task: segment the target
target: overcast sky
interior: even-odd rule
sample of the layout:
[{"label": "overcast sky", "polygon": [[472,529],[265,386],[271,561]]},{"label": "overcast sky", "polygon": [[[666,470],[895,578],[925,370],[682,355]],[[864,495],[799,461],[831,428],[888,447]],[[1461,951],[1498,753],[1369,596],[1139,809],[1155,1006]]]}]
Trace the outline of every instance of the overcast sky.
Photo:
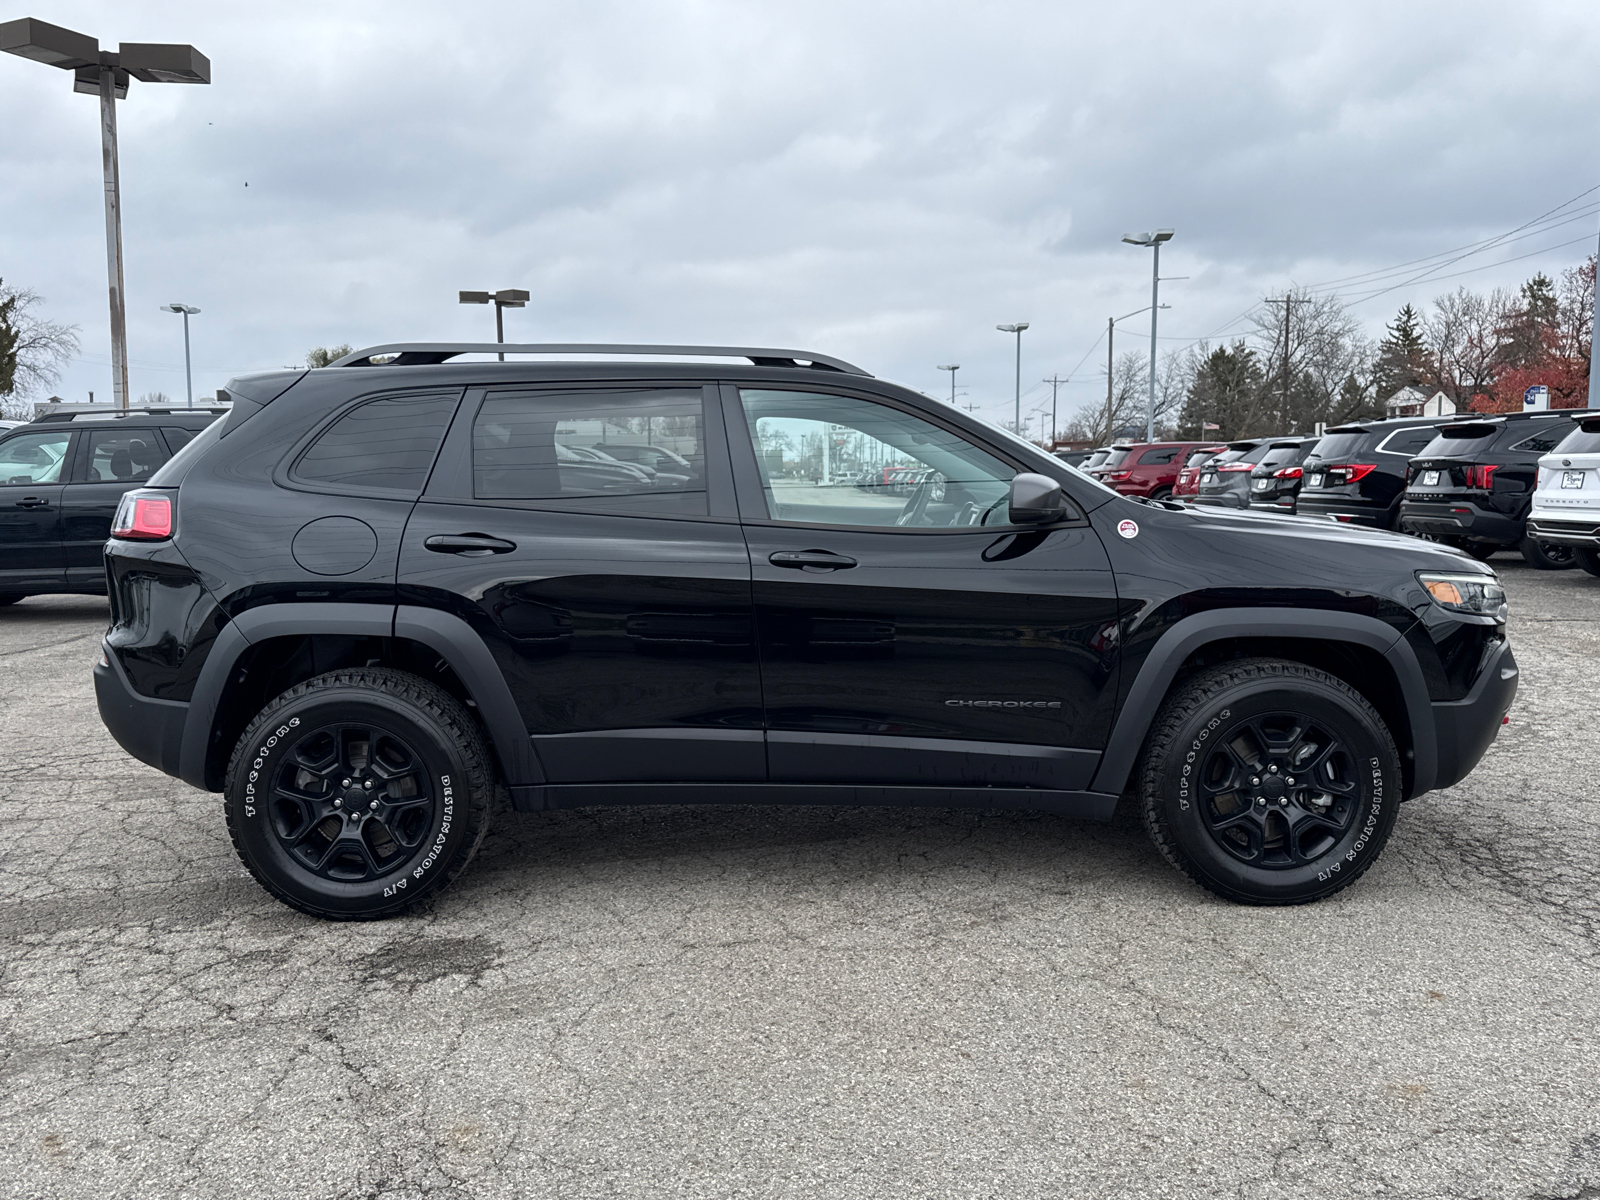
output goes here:
[{"label": "overcast sky", "polygon": [[[492,310],[456,304],[457,289],[528,288],[532,304],[507,314],[508,340],[709,342],[815,348],[936,395],[949,390],[937,363],[961,363],[958,385],[991,418],[1010,416],[1013,344],[994,325],[1025,319],[1023,382],[1037,403],[1045,376],[1075,372],[1061,399],[1064,413],[1102,392],[1105,319],[1149,304],[1150,252],[1118,242],[1125,231],[1173,226],[1163,272],[1163,348],[1219,331],[1266,292],[1383,269],[1507,232],[1600,183],[1600,7],[1588,0],[1540,3],[1141,4],[861,2],[316,3],[239,5],[30,0],[16,11],[116,42],[189,41],[212,59],[210,87],[135,84],[119,110],[132,390],[183,395],[181,322],[159,304],[194,304],[196,392],[208,395],[232,374],[298,363],[313,345],[492,338]],[[83,352],[55,389],[68,398],[111,399],[96,99],[73,93],[67,72],[0,55],[0,277],[46,296],[45,315],[82,326]],[[1461,283],[1487,288],[1576,264],[1593,247],[1597,220],[1586,200],[1576,220],[1451,265],[1463,278],[1404,286],[1355,309],[1376,333],[1404,300],[1422,302]],[[1118,346],[1149,336],[1135,317]]]}]

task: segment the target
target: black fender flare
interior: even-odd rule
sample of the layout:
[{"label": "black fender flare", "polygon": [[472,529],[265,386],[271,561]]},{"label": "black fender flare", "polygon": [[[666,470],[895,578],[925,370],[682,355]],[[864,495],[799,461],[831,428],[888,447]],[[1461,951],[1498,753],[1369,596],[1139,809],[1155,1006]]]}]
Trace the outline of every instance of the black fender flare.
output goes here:
[{"label": "black fender flare", "polygon": [[206,763],[222,695],[240,657],[251,645],[282,636],[334,635],[407,638],[429,646],[452,668],[477,706],[510,787],[545,782],[527,732],[506,681],[483,639],[461,618],[437,610],[407,606],[348,603],[280,603],[248,609],[221,628],[198,676],[184,724],[178,776],[192,785],[207,790]]},{"label": "black fender flare", "polygon": [[1322,642],[1345,642],[1370,648],[1382,654],[1395,674],[1411,729],[1413,780],[1409,798],[1433,789],[1437,775],[1437,744],[1432,704],[1420,664],[1402,632],[1374,617],[1329,610],[1259,609],[1216,609],[1186,617],[1162,634],[1143,662],[1115,722],[1091,790],[1119,795],[1127,784],[1159,708],[1182,662],[1208,643],[1239,638],[1286,638]]}]

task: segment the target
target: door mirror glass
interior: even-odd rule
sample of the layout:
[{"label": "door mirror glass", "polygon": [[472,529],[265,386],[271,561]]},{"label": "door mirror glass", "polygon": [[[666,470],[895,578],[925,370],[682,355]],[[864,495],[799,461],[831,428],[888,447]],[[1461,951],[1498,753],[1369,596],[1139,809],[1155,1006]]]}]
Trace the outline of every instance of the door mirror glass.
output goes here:
[{"label": "door mirror glass", "polygon": [[1022,471],[1014,476],[1010,483],[1009,520],[1012,524],[1035,524],[1064,519],[1068,514],[1068,507],[1060,482],[1042,475]]}]

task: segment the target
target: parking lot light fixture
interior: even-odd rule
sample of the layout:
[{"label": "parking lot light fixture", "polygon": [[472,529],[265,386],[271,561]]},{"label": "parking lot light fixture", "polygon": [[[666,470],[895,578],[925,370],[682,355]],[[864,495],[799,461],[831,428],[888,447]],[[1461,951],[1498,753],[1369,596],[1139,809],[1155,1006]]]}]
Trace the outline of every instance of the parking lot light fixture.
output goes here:
[{"label": "parking lot light fixture", "polygon": [[[496,341],[500,344],[504,344],[503,323],[503,309],[524,307],[530,298],[530,294],[527,290],[517,289],[503,289],[492,293],[484,291],[460,291],[458,295],[460,304],[494,304],[496,316]],[[504,361],[504,353],[497,355],[499,361]]]},{"label": "parking lot light fixture", "polygon": [[1157,323],[1159,309],[1159,259],[1160,245],[1174,237],[1174,230],[1167,228],[1146,232],[1125,234],[1121,240],[1126,243],[1149,247],[1153,250],[1150,355],[1148,383],[1149,394],[1147,416],[1147,432],[1146,441],[1153,441],[1156,385]]},{"label": "parking lot light fixture", "polygon": [[1030,327],[1028,322],[1019,322],[1011,324],[1001,324],[996,326],[997,330],[1015,334],[1016,338],[1014,410],[1014,431],[1021,437],[1020,396],[1020,357],[1021,333]]},{"label": "parking lot light fixture", "polygon": [[130,79],[153,83],[210,83],[210,60],[188,44],[121,43],[116,52],[102,51],[95,38],[32,18],[23,18],[0,24],[0,50],[73,72],[75,92],[99,95],[101,103],[101,126],[114,394],[119,407],[126,410],[129,400],[125,302],[115,101],[126,97]]},{"label": "parking lot light fixture", "polygon": [[183,315],[185,360],[187,407],[193,408],[192,374],[190,350],[189,316],[200,313],[200,308],[176,303],[161,306],[161,310]]},{"label": "parking lot light fixture", "polygon": [[950,382],[951,392],[950,401],[953,407],[956,403],[956,379],[955,374],[960,368],[960,364],[944,364],[936,366],[938,370],[950,372]]}]

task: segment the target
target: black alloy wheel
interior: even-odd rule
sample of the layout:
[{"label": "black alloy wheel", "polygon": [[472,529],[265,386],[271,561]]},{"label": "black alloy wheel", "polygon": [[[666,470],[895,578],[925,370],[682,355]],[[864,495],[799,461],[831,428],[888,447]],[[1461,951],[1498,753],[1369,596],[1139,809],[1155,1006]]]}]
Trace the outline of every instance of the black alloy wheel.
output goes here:
[{"label": "black alloy wheel", "polygon": [[1402,784],[1400,758],[1388,730],[1372,705],[1344,681],[1303,664],[1275,659],[1246,659],[1201,671],[1173,691],[1153,724],[1139,776],[1145,824],[1159,850],[1172,864],[1202,886],[1227,899],[1250,904],[1296,904],[1317,900],[1349,885],[1375,861],[1395,822]]},{"label": "black alloy wheel", "polygon": [[240,737],[229,765],[225,787],[226,819],[238,854],[256,879],[281,902],[314,915],[342,919],[369,919],[393,915],[441,889],[463,870],[485,834],[493,789],[488,753],[474,720],[454,697],[421,678],[384,667],[335,671],[295,686],[267,705]]}]

